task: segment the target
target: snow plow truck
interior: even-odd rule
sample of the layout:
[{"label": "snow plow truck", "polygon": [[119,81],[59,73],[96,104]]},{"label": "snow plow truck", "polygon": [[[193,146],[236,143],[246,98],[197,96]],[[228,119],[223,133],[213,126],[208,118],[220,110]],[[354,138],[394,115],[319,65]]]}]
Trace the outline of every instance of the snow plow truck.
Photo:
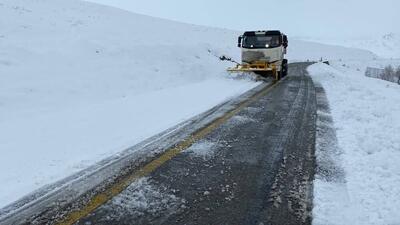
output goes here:
[{"label": "snow plow truck", "polygon": [[286,76],[288,72],[288,60],[284,58],[287,51],[288,43],[288,39],[286,35],[277,30],[271,30],[269,31],[248,31],[246,32],[238,38],[238,47],[241,48],[241,63],[237,63],[236,67],[228,68],[228,72],[253,72],[264,77],[271,76],[276,80],[278,80]]}]

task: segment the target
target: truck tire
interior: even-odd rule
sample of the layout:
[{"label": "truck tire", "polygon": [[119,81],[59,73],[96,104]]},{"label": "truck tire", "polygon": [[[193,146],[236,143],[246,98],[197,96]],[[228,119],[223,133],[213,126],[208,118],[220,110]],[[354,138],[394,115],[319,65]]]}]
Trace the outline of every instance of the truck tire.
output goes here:
[{"label": "truck tire", "polygon": [[281,70],[282,76],[280,77],[284,78],[283,77],[287,76],[288,72],[288,61],[287,59],[283,59],[282,62],[282,72]]},{"label": "truck tire", "polygon": [[281,79],[282,79],[282,71],[278,71],[276,72],[277,74],[277,78],[276,76],[277,81]]}]

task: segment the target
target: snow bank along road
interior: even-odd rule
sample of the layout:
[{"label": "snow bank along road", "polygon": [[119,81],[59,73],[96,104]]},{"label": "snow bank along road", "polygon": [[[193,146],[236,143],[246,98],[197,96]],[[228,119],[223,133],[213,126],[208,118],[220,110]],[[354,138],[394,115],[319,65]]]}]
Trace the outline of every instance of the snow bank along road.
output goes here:
[{"label": "snow bank along road", "polygon": [[128,151],[112,159],[105,160],[102,165],[66,179],[54,185],[52,189],[23,200],[7,209],[0,218],[0,224],[28,223],[51,224],[237,224],[311,224],[312,184],[315,166],[314,154],[315,150],[316,103],[314,83],[306,73],[307,63],[290,64],[289,76],[276,84],[263,84],[233,101],[220,105],[197,117],[138,145],[144,151]]}]

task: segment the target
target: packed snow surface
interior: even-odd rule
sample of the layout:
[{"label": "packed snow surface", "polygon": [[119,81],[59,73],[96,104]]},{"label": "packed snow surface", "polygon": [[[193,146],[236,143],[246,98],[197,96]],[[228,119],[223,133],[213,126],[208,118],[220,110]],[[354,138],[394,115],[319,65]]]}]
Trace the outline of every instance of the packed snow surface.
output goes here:
[{"label": "packed snow surface", "polygon": [[155,217],[167,214],[175,213],[181,208],[185,207],[185,200],[177,197],[173,194],[174,190],[170,190],[165,187],[159,187],[158,185],[154,184],[147,178],[141,178],[133,183],[119,195],[114,198],[106,205],[100,208],[100,211],[104,209],[110,211],[114,212],[104,219],[109,220],[115,219],[120,220],[120,218],[128,216],[134,220],[140,223],[140,220],[143,215],[151,215]]},{"label": "packed snow surface", "polygon": [[185,151],[195,156],[204,158],[205,159],[211,158],[214,154],[216,150],[217,147],[218,149],[218,144],[216,143],[211,142],[207,140],[202,140],[204,141],[197,142],[187,149]]},{"label": "packed snow surface", "polygon": [[[400,224],[400,119],[399,115],[400,109],[400,85],[378,79],[366,77],[364,73],[367,66],[373,66],[395,64],[400,62],[387,60],[379,61],[366,61],[355,60],[351,61],[331,62],[332,67],[321,63],[310,66],[309,71],[315,81],[319,82],[325,88],[330,105],[335,129],[341,154],[335,156],[344,170],[344,182],[338,182],[334,179],[326,179],[317,174],[314,186],[314,209],[313,213],[314,219],[313,224],[318,225],[342,224],[367,225],[377,225]],[[327,154],[317,149],[317,158],[322,154]]]},{"label": "packed snow surface", "polygon": [[[0,0],[0,155],[0,208],[46,184],[54,182],[118,152],[172,126],[258,85],[255,81],[231,79],[224,69],[232,63],[220,62],[215,56],[225,54],[239,60],[240,50],[235,46],[239,32],[179,23],[136,14],[117,9],[76,0]],[[314,60],[322,57],[332,59],[344,58],[350,56],[368,58],[374,57],[370,52],[293,40],[288,57],[293,60]]]}]

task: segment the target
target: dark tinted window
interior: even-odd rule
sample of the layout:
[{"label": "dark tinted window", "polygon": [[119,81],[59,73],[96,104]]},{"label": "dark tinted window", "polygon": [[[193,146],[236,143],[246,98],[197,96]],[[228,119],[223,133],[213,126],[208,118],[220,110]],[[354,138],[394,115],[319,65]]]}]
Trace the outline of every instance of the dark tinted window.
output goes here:
[{"label": "dark tinted window", "polygon": [[272,48],[280,46],[281,44],[280,36],[276,35],[272,36],[256,35],[258,36],[245,36],[243,40],[243,47],[246,48]]}]

